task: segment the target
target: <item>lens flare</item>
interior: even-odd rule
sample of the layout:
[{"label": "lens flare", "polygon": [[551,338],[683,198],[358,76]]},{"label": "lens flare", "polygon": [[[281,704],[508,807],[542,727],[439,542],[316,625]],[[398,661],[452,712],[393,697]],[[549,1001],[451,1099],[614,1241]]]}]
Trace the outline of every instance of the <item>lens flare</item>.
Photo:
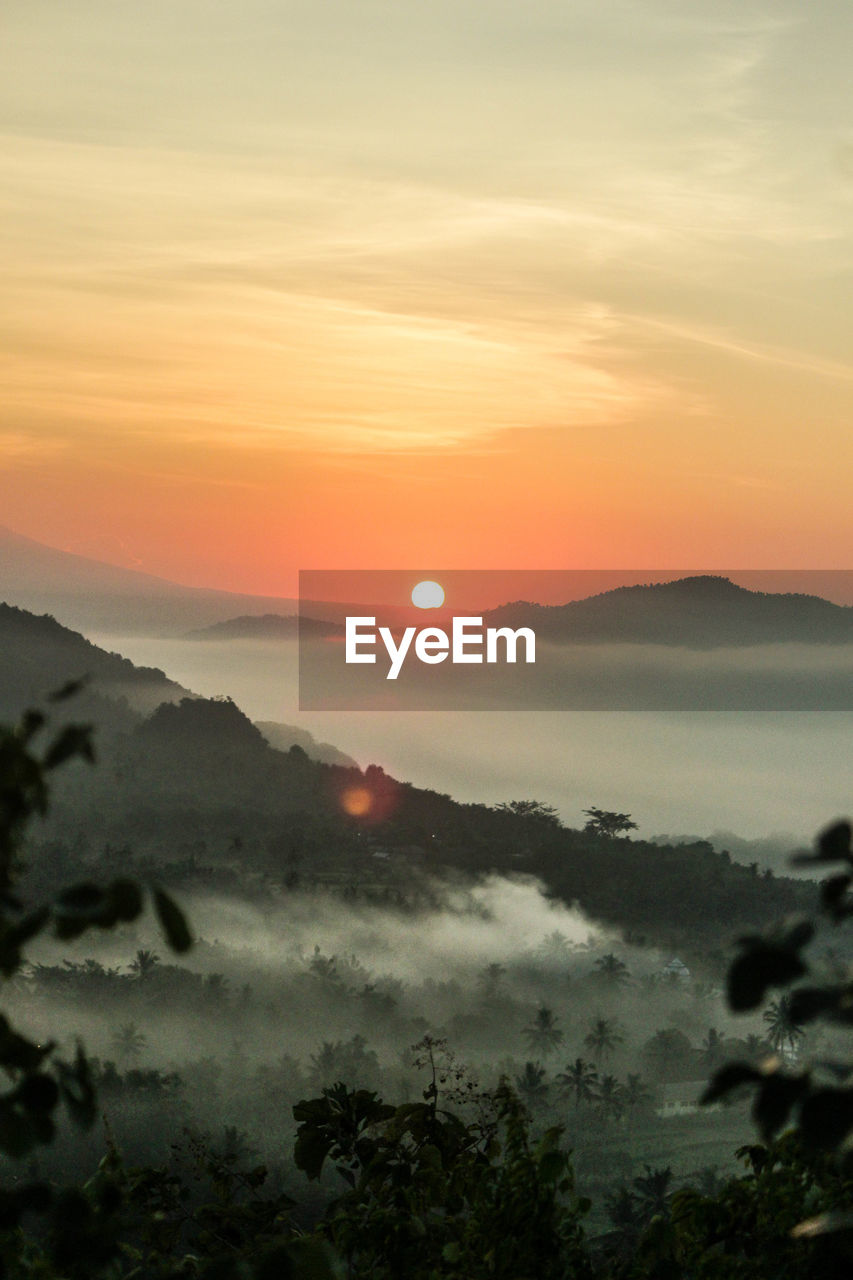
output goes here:
[{"label": "lens flare", "polygon": [[348,815],[355,817],[362,817],[367,815],[372,808],[373,800],[370,791],[362,787],[350,787],[342,793],[340,802],[343,809]]}]

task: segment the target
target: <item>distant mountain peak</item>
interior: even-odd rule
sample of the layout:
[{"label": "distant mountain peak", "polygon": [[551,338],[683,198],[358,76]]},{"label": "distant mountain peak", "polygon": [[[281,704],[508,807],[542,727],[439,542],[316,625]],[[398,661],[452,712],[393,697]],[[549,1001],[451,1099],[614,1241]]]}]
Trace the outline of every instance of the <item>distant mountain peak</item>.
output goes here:
[{"label": "distant mountain peak", "polygon": [[724,575],[696,574],[664,582],[624,586],[563,605],[545,606],[519,602],[489,612],[489,623],[535,626],[543,638],[558,643],[634,643],[679,645],[702,648],[781,643],[853,643],[853,607],[838,605],[814,595],[754,591],[739,585]]},{"label": "distant mountain peak", "polygon": [[740,586],[724,575],[704,574],[698,574],[676,579],[669,582],[653,584],[651,589],[674,592],[690,592],[699,591],[711,593],[723,593],[733,595],[746,595],[757,594],[744,587]]}]

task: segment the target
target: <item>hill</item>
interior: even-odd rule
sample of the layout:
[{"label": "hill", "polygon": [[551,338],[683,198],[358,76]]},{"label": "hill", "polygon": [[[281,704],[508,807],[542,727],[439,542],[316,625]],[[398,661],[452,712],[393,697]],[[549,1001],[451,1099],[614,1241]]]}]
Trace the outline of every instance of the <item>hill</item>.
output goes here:
[{"label": "hill", "polygon": [[295,745],[305,752],[308,757],[323,763],[338,765],[349,768],[359,768],[356,760],[341,751],[330,743],[318,742],[310,732],[292,725],[265,721],[256,721],[256,726],[261,732],[268,743],[277,750],[288,751]]},{"label": "hill", "polygon": [[484,614],[485,625],[534,628],[538,637],[557,643],[605,643],[624,642],[705,648],[784,643],[853,643],[853,608],[808,595],[792,593],[770,593],[750,590],[720,576],[697,575],[663,583],[620,587],[586,599],[550,607],[520,600]]},{"label": "hill", "polygon": [[8,721],[15,718],[26,707],[42,701],[47,694],[70,681],[86,676],[89,681],[85,697],[95,695],[117,705],[124,704],[139,713],[147,714],[161,703],[185,696],[188,692],[158,669],[138,667],[117,653],[110,653],[89,642],[84,636],[62,625],[49,615],[39,616],[7,604],[0,605],[0,718]]},{"label": "hill", "polygon": [[[603,837],[567,828],[534,805],[513,809],[460,803],[447,796],[397,780],[379,768],[318,762],[296,741],[284,752],[269,744],[269,726],[257,727],[230,700],[189,697],[161,671],[140,669],[118,655],[106,653],[53,620],[4,606],[0,611],[4,718],[12,706],[89,671],[94,679],[84,698],[63,706],[63,714],[79,721],[98,708],[109,731],[98,739],[100,763],[92,770],[79,765],[56,778],[53,806],[40,832],[41,852],[32,854],[33,874],[52,885],[58,870],[84,866],[87,875],[136,871],[145,875],[165,873],[189,886],[214,883],[224,874],[235,885],[261,878],[277,893],[298,882],[414,906],[433,899],[435,882],[492,876],[534,876],[556,900],[578,903],[593,918],[686,955],[724,943],[732,934],[753,931],[779,915],[809,908],[811,886],[737,865],[705,841],[661,847],[645,841]],[[160,698],[160,705],[146,718],[138,709]]]},{"label": "hill", "polygon": [[188,632],[184,638],[194,640],[231,640],[235,639],[280,640],[296,640],[300,635],[315,638],[343,635],[344,627],[335,623],[298,615],[265,614],[261,615],[243,615]]},{"label": "hill", "polygon": [[295,601],[274,597],[257,597],[213,589],[186,587],[140,571],[120,567],[50,547],[0,526],[0,599],[38,613],[47,612],[61,617],[70,626],[119,634],[177,635],[189,628],[205,626],[241,613],[293,612]]}]

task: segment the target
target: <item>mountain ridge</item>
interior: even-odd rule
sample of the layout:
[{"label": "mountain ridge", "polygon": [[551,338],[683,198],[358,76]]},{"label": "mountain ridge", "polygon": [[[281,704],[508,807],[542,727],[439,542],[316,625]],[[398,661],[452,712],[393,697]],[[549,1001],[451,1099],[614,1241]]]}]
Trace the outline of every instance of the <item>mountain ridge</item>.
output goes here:
[{"label": "mountain ridge", "polygon": [[623,641],[707,648],[720,646],[783,643],[853,643],[853,608],[803,593],[769,593],[742,587],[722,575],[693,575],[668,582],[625,586],[561,605],[542,605],[520,600],[484,613],[484,624],[499,626],[533,626],[540,638],[557,643],[603,643]]},{"label": "mountain ridge", "polygon": [[245,612],[248,605],[259,610],[295,610],[296,602],[290,597],[260,596],[211,588],[186,586],[138,569],[128,568],[52,547],[0,525],[0,599],[34,613],[60,614],[71,627],[104,632],[168,635],[224,620],[235,613]]}]

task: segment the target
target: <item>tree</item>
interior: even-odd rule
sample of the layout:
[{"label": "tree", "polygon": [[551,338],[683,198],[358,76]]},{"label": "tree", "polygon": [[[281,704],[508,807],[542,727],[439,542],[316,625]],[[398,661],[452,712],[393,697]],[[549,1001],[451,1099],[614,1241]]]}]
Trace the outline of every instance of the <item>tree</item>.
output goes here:
[{"label": "tree", "polygon": [[495,806],[496,811],[510,813],[516,816],[537,820],[551,826],[560,826],[559,813],[554,807],[539,801],[531,799],[500,803]]},{"label": "tree", "polygon": [[134,1022],[130,1021],[122,1025],[112,1036],[112,1044],[118,1056],[125,1063],[135,1062],[147,1045],[147,1038],[139,1030]]},{"label": "tree", "polygon": [[[44,740],[49,718],[40,710],[27,710],[15,727],[0,726],[0,973],[9,980],[23,968],[25,946],[39,935],[48,932],[61,941],[78,938],[92,928],[108,929],[138,919],[145,903],[141,886],[126,878],[116,878],[105,886],[89,882],[72,885],[36,906],[22,902],[18,892],[20,842],[31,818],[48,810],[51,774],[70,759],[94,763],[91,725],[69,724]],[[0,1270],[4,1275],[81,1278],[101,1275],[120,1251],[111,1219],[122,1197],[107,1168],[101,1171],[101,1197],[87,1198],[88,1187],[59,1190],[45,1182],[28,1183],[24,1177],[4,1177],[0,1192],[4,1215],[0,1232]],[[0,1153],[17,1161],[55,1138],[57,1113],[62,1103],[73,1123],[89,1129],[97,1117],[94,1071],[80,1044],[72,1063],[61,1059],[52,1040],[38,1043],[15,1031],[5,1016],[0,1014],[0,1066],[8,1083],[0,1098]],[[191,946],[190,932],[180,909],[158,885],[150,889],[154,907],[169,945],[179,953]],[[42,1243],[23,1237],[19,1229],[24,1213],[48,1214],[48,1228]],[[80,691],[83,681],[68,683],[48,700],[58,703]]]},{"label": "tree", "polygon": [[564,962],[569,958],[573,949],[573,945],[570,938],[560,930],[553,930],[544,937],[536,949],[536,954],[550,962]]},{"label": "tree", "polygon": [[796,1053],[798,1045],[805,1035],[804,1027],[795,1019],[791,997],[783,994],[778,1000],[772,1002],[763,1013],[763,1020],[767,1025],[767,1036],[770,1043],[777,1052],[785,1053],[787,1051],[793,1057]]},{"label": "tree", "polygon": [[614,1192],[607,1192],[604,1197],[604,1203],[607,1214],[613,1226],[613,1244],[617,1253],[627,1260],[635,1245],[643,1224],[637,1197],[623,1184]]},{"label": "tree", "polygon": [[537,1063],[526,1061],[522,1075],[516,1077],[516,1086],[520,1095],[531,1109],[545,1102],[548,1092],[548,1085],[545,1080],[545,1068]]},{"label": "tree", "polygon": [[497,995],[507,971],[505,967],[499,963],[493,962],[486,966],[477,974],[477,983],[481,990],[482,999],[487,1001],[492,999]]},{"label": "tree", "polygon": [[768,1056],[773,1047],[766,1038],[750,1033],[743,1039],[743,1047],[745,1052],[750,1060],[759,1060]]},{"label": "tree", "polygon": [[674,1173],[670,1167],[653,1169],[646,1163],[644,1175],[634,1178],[634,1186],[638,1204],[641,1214],[647,1220],[658,1214],[667,1216],[672,1195],[671,1185]]},{"label": "tree", "polygon": [[704,1069],[713,1070],[721,1061],[724,1054],[725,1036],[712,1026],[708,1032],[699,1051],[699,1059]]},{"label": "tree", "polygon": [[686,1035],[679,1029],[671,1027],[658,1030],[642,1045],[641,1054],[646,1071],[654,1080],[669,1082],[694,1079],[696,1074],[695,1051]]},{"label": "tree", "polygon": [[522,1030],[522,1034],[531,1050],[547,1055],[555,1051],[563,1043],[564,1033],[556,1026],[557,1020],[553,1011],[544,1006],[539,1008],[532,1024]]},{"label": "tree", "polygon": [[138,949],[134,960],[129,964],[129,968],[136,976],[140,980],[145,978],[150,975],[160,962],[160,958],[158,954],[148,949]]},{"label": "tree", "polygon": [[580,1108],[581,1103],[588,1103],[593,1101],[597,1098],[596,1090],[598,1082],[598,1074],[596,1068],[578,1056],[574,1063],[567,1064],[566,1069],[557,1076],[557,1082],[560,1088],[561,1096],[573,1096],[576,1110]]},{"label": "tree", "polygon": [[596,807],[592,807],[583,811],[587,816],[587,821],[584,827],[584,831],[595,836],[612,838],[623,835],[629,831],[638,829],[638,825],[631,818],[630,814],[606,811]]},{"label": "tree", "polygon": [[624,1088],[613,1075],[608,1074],[601,1077],[598,1090],[597,1103],[598,1109],[602,1117],[607,1120],[612,1119],[617,1119],[622,1115],[624,1107]]},{"label": "tree", "polygon": [[[849,1227],[853,1219],[848,1166],[844,1161],[853,1131],[853,1062],[848,1059],[815,1063],[813,1069],[787,1073],[776,1058],[728,1063],[716,1072],[701,1100],[709,1104],[746,1085],[756,1090],[752,1113],[766,1146],[747,1149],[755,1154],[755,1167],[772,1167],[782,1146],[791,1163],[811,1162],[810,1183],[816,1183],[814,1170],[833,1168],[848,1180],[845,1188],[822,1207],[831,1209],[799,1223],[791,1233],[797,1239],[812,1241]],[[810,975],[810,964],[801,953],[815,937],[816,925],[810,918],[782,921],[763,933],[740,938],[740,949],[727,974],[728,1006],[740,1014],[759,1008],[771,988],[794,988],[773,1002],[764,1012],[769,1038],[777,1049],[796,1049],[806,1023],[819,1020],[850,1028],[851,970],[831,972],[822,983],[793,986]],[[853,828],[847,820],[834,823],[818,834],[813,852],[793,855],[793,865],[823,866],[841,863],[843,869],[820,882],[820,910],[835,927],[853,918]],[[830,1246],[830,1259],[838,1266],[844,1254],[844,1245]],[[775,1136],[792,1122],[796,1127],[780,1139]]]},{"label": "tree", "polygon": [[607,953],[596,960],[594,966],[597,972],[595,976],[603,983],[616,988],[626,986],[630,981],[630,972],[626,964],[613,953]]},{"label": "tree", "polygon": [[625,1107],[629,1114],[648,1108],[652,1098],[651,1092],[638,1074],[628,1074],[623,1090],[622,1099]]},{"label": "tree", "polygon": [[591,1029],[584,1041],[585,1046],[591,1051],[596,1062],[599,1066],[605,1061],[611,1058],[617,1047],[623,1043],[624,1038],[618,1030],[615,1023],[612,1019],[596,1018],[592,1024]]},{"label": "tree", "polygon": [[[328,1209],[317,1233],[332,1242],[345,1261],[338,1274],[366,1280],[422,1280],[439,1276],[446,1280],[591,1280],[592,1272],[579,1222],[590,1203],[578,1200],[567,1155],[559,1149],[560,1129],[551,1127],[532,1143],[528,1118],[518,1097],[504,1080],[491,1096],[490,1121],[465,1124],[438,1106],[436,1092],[427,1088],[424,1102],[388,1107],[373,1093],[347,1090],[342,1083],[323,1090],[323,1097],[298,1103],[293,1112],[298,1123],[295,1162],[312,1180],[320,1178],[325,1161],[329,1158],[348,1188]],[[528,1062],[525,1073],[535,1094],[541,1087],[542,1068]],[[271,1277],[291,1274],[283,1269],[266,1273]]]}]

